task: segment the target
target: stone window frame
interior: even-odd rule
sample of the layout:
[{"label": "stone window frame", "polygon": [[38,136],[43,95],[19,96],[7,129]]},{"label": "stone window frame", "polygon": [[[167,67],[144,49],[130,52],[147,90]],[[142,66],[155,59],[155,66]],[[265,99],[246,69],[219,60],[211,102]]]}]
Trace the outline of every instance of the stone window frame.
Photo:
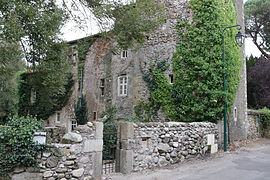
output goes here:
[{"label": "stone window frame", "polygon": [[93,120],[96,121],[97,119],[97,112],[95,110],[93,113]]},{"label": "stone window frame", "polygon": [[121,57],[122,59],[126,59],[128,56],[128,50],[122,50],[121,53]]},{"label": "stone window frame", "polygon": [[36,102],[37,97],[37,93],[35,89],[33,88],[31,88],[30,97],[30,103],[33,104]]},{"label": "stone window frame", "polygon": [[100,93],[102,97],[105,95],[105,80],[106,79],[102,78],[100,80],[100,90],[101,92]]},{"label": "stone window frame", "polygon": [[61,112],[56,112],[55,123],[60,123],[61,121]]},{"label": "stone window frame", "polygon": [[125,74],[121,75],[118,77],[118,86],[117,90],[118,92],[118,96],[124,97],[128,95],[128,76]]},{"label": "stone window frame", "polygon": [[74,130],[78,125],[76,120],[74,119],[72,119],[71,124],[71,130]]},{"label": "stone window frame", "polygon": [[238,114],[238,110],[236,106],[235,105],[233,112],[233,117],[234,121],[237,121]]}]

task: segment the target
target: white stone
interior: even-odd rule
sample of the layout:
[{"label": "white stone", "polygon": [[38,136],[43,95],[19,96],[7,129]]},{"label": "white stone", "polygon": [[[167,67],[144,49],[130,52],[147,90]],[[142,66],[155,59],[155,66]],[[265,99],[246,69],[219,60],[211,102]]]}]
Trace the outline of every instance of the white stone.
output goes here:
[{"label": "white stone", "polygon": [[215,135],[213,134],[208,134],[207,137],[207,145],[214,145],[215,141]]},{"label": "white stone", "polygon": [[167,144],[161,143],[159,143],[157,147],[159,151],[164,152],[168,152],[170,148],[171,147]]},{"label": "white stone", "polygon": [[75,170],[72,171],[72,176],[78,178],[82,176],[84,172],[84,169],[82,168]]},{"label": "white stone", "polygon": [[54,172],[52,171],[46,171],[43,173],[43,177],[46,178],[52,177]]},{"label": "white stone", "polygon": [[43,153],[43,157],[48,158],[51,154],[52,153]]},{"label": "white stone", "polygon": [[84,153],[89,152],[101,152],[103,148],[103,140],[101,139],[97,140],[87,140],[84,142],[83,151]]},{"label": "white stone", "polygon": [[81,161],[79,162],[84,164],[89,162],[90,161],[89,157],[83,157],[79,160]]},{"label": "white stone", "polygon": [[211,154],[219,152],[218,151],[218,145],[216,144],[212,145],[211,146]]},{"label": "white stone", "polygon": [[93,123],[91,122],[87,122],[87,124],[89,127],[93,127]]},{"label": "white stone", "polygon": [[70,132],[68,133],[63,136],[63,140],[66,140],[77,143],[83,142],[81,141],[83,140],[81,135],[77,133]]},{"label": "white stone", "polygon": [[178,142],[173,142],[172,146],[176,148],[180,145],[179,144]]}]

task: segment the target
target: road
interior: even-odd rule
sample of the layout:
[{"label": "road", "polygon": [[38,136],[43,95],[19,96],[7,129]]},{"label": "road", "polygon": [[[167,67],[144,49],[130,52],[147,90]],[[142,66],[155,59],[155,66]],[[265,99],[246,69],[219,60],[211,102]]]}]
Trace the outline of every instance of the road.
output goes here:
[{"label": "road", "polygon": [[270,140],[263,139],[254,143],[249,144],[248,146],[232,152],[225,153],[221,153],[214,155],[209,158],[202,160],[198,160],[172,166],[161,169],[151,170],[124,175],[116,174],[108,176],[106,179],[115,180],[205,180],[270,180]]}]

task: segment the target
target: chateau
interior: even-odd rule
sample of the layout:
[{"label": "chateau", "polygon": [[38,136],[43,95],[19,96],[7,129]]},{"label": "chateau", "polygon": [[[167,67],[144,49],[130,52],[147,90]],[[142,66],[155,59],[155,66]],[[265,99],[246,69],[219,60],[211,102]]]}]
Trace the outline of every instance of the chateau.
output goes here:
[{"label": "chateau", "polygon": [[[95,121],[100,119],[102,112],[111,107],[115,107],[117,110],[116,118],[120,120],[126,117],[134,114],[134,107],[140,103],[148,101],[149,93],[147,85],[143,78],[143,73],[150,69],[152,64],[161,60],[166,61],[170,66],[165,72],[169,83],[173,83],[174,76],[171,64],[172,62],[173,53],[175,52],[178,39],[178,35],[176,30],[176,26],[179,19],[188,20],[192,17],[192,11],[187,6],[188,0],[158,0],[165,4],[167,21],[157,30],[148,36],[146,44],[138,49],[131,49],[121,50],[116,53],[112,53],[111,49],[114,45],[114,43],[103,39],[97,36],[94,36],[95,39],[87,53],[84,68],[83,80],[80,84],[77,71],[78,61],[78,54],[77,45],[78,41],[68,42],[73,50],[69,59],[72,64],[72,72],[76,80],[72,90],[72,94],[66,106],[61,110],[49,117],[47,126],[64,126],[67,132],[71,131],[76,125],[74,110],[74,105],[78,100],[81,92],[85,95],[88,108],[88,117],[89,121]],[[229,125],[230,141],[245,139],[247,135],[246,128],[247,111],[246,88],[246,71],[244,53],[244,47],[242,47],[243,56],[241,77],[231,116],[229,119]],[[238,14],[238,20],[239,24],[243,25],[243,0],[235,0]],[[160,121],[166,121],[166,117],[160,111],[158,117]],[[222,122],[220,122],[220,132],[222,132]]]}]

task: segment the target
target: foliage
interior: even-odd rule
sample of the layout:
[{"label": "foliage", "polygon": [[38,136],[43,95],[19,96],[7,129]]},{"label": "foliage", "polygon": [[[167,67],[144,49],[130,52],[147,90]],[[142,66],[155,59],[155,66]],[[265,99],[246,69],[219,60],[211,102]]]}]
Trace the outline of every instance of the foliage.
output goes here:
[{"label": "foliage", "polygon": [[[240,51],[235,42],[235,38],[236,30],[231,29],[225,33],[225,40],[226,68],[224,68],[221,55],[222,46],[221,39],[221,33],[224,28],[236,24],[236,14],[234,2],[231,0],[225,2],[217,0],[191,0],[189,5],[193,13],[192,21],[181,21],[178,26],[180,39],[173,60],[174,81],[173,85],[168,84],[168,81],[162,70],[157,68],[152,70],[147,76],[146,82],[151,82],[149,86],[150,94],[150,102],[157,106],[158,110],[160,106],[164,114],[172,120],[177,121],[184,121],[188,122],[197,121],[205,121],[216,122],[222,118],[222,114],[224,98],[226,97],[229,107],[232,105],[238,85],[241,65],[241,58]],[[226,94],[223,90],[223,77],[224,73],[228,74],[227,78],[229,90]]]},{"label": "foliage", "polygon": [[247,76],[248,76],[250,72],[252,67],[254,67],[256,62],[258,59],[258,58],[253,56],[252,54],[250,57],[246,57],[246,64]]},{"label": "foliage", "polygon": [[[53,45],[60,40],[56,37],[60,32],[60,27],[66,18],[64,10],[60,8],[56,5],[55,1],[39,0],[2,0],[0,3],[0,14],[1,18],[0,23],[0,40],[5,42],[17,44],[19,42],[22,47],[23,48],[26,60],[34,66],[42,61],[46,60],[48,49],[53,50]],[[9,51],[10,55],[15,52]]]},{"label": "foliage", "polygon": [[0,46],[0,57],[1,55],[0,62],[0,95],[1,93],[0,100],[0,124],[4,122],[3,121],[7,120],[8,115],[16,114],[17,110],[18,99],[17,90],[17,71],[23,69],[24,65],[20,59],[21,57],[17,54],[19,53],[13,53],[10,57],[9,55],[9,51],[15,51],[13,52],[19,51],[17,46],[16,46],[9,44],[2,43]]},{"label": "foliage", "polygon": [[115,152],[117,144],[117,122],[115,121],[115,117],[117,110],[115,107],[111,107],[109,108],[101,114],[101,116],[104,120],[103,119],[104,127],[103,132],[104,139],[103,137],[104,142],[103,147],[103,159],[105,160],[114,159],[115,157]]},{"label": "foliage", "polygon": [[261,121],[262,119],[262,124],[264,128],[270,127],[270,110],[267,108],[265,107],[259,110],[262,114],[260,116]]},{"label": "foliage", "polygon": [[264,107],[270,108],[270,94],[269,90],[270,86],[269,84],[270,80],[270,71],[269,73],[270,65],[270,61],[264,58],[259,58],[256,62],[254,66],[250,68],[250,72],[248,72],[247,83],[248,105],[251,109],[252,108],[258,109]]},{"label": "foliage", "polygon": [[168,83],[168,79],[166,77],[164,73],[168,68],[169,66],[167,62],[165,61],[161,61],[154,64],[153,64],[151,69],[149,72],[145,73],[143,79],[147,82],[150,93],[149,103],[141,103],[137,106],[135,108],[135,114],[143,120],[141,121],[153,121],[155,116],[160,108],[162,108],[163,112],[169,117],[170,117],[172,109],[171,108],[172,97],[171,96],[172,90],[172,86]]},{"label": "foliage", "polygon": [[78,69],[78,73],[79,87],[82,87],[80,86],[83,70],[84,72],[84,67],[87,54],[88,53],[91,46],[95,41],[96,39],[100,37],[100,35],[95,35],[93,36],[88,37],[78,40],[77,43],[78,58],[79,60]]},{"label": "foliage", "polygon": [[[18,114],[22,116],[31,115],[37,116],[37,118],[42,119],[46,119],[55,112],[61,110],[66,104],[71,94],[72,87],[74,83],[73,78],[72,80],[72,75],[67,72],[63,74],[59,72],[58,76],[49,76],[52,75],[57,75],[57,69],[64,69],[60,63],[55,64],[55,67],[51,67],[46,70],[38,72],[30,73],[32,72],[25,72],[20,75],[19,90],[19,97],[20,97],[18,106],[19,106],[18,110]],[[54,84],[52,80],[54,79],[56,83],[59,81],[57,77],[64,81],[60,83],[65,83],[61,89],[57,86],[58,84]],[[31,92],[36,91],[36,101],[31,103]],[[46,79],[51,78],[49,82]]]},{"label": "foliage", "polygon": [[268,0],[248,0],[245,4],[245,23],[246,31],[250,36],[252,38],[254,43],[266,58],[270,58],[269,52],[270,50],[270,1]]},{"label": "foliage", "polygon": [[84,95],[82,95],[79,99],[75,108],[75,117],[78,124],[79,125],[85,125],[88,121],[88,112],[86,99]]},{"label": "foliage", "polygon": [[42,146],[38,146],[32,141],[33,137],[33,133],[38,130],[42,127],[42,123],[35,118],[29,117],[17,117],[15,116],[9,120],[5,126],[0,127],[0,175],[4,175],[12,171],[16,167],[32,167],[37,165],[37,161],[36,157],[41,151],[46,148]]},{"label": "foliage", "polygon": [[[97,0],[93,1],[85,0],[79,0],[80,3],[86,6],[95,17],[99,26],[103,32],[109,32],[102,34],[108,37],[116,39],[120,48],[125,48],[134,46],[138,45],[142,45],[145,40],[145,33],[149,33],[156,29],[158,26],[164,22],[164,16],[163,7],[161,4],[157,4],[155,0],[151,0],[121,1]],[[76,0],[73,0],[73,3],[76,4]]]},{"label": "foliage", "polygon": [[[20,96],[19,107],[20,107],[19,114],[24,115],[30,114],[37,115],[41,118],[46,118],[51,114],[53,107],[57,106],[58,99],[57,98],[66,94],[66,86],[68,83],[68,72],[69,70],[65,54],[66,46],[64,43],[60,43],[58,36],[60,32],[60,28],[65,20],[66,16],[63,9],[59,8],[54,1],[37,0],[4,0],[0,2],[0,41],[3,42],[3,49],[5,49],[5,53],[0,53],[1,65],[5,71],[5,76],[8,75],[7,66],[3,65],[2,59],[6,59],[8,57],[15,57],[16,61],[23,57],[30,64],[29,71],[33,74],[29,80],[31,79],[31,82],[26,82],[23,84],[31,84],[31,88],[38,89],[39,90],[37,103],[33,105],[29,104],[29,96]],[[19,94],[24,95],[32,91],[26,92],[20,86]],[[8,82],[4,85],[8,87]],[[11,77],[14,77],[14,71]]]}]

